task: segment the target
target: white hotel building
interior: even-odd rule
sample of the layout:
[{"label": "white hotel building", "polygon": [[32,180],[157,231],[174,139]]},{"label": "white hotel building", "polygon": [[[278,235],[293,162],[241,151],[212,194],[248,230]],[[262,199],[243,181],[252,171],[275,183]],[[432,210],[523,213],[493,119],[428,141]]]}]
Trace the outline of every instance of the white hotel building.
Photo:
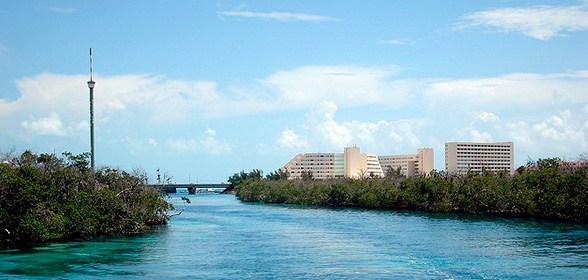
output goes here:
[{"label": "white hotel building", "polygon": [[514,142],[508,142],[482,143],[468,142],[451,142],[445,144],[445,169],[447,174],[464,174],[468,172],[482,172],[483,170],[495,172],[502,171],[508,171],[511,175],[514,174]]},{"label": "white hotel building", "polygon": [[396,168],[400,167],[402,174],[409,176],[413,176],[421,174],[429,174],[433,169],[433,149],[418,149],[417,154],[411,155],[379,156],[372,154],[361,154],[359,147],[345,147],[343,153],[302,153],[297,155],[286,164],[283,168],[288,171],[290,179],[296,179],[300,178],[303,171],[312,172],[313,177],[317,179],[323,179],[341,177],[353,178],[370,177],[384,177],[385,172],[389,166]]}]

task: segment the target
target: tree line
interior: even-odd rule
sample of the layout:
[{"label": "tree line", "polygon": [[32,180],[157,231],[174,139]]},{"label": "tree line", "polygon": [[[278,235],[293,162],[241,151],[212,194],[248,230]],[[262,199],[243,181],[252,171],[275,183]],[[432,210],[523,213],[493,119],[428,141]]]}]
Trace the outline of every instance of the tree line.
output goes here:
[{"label": "tree line", "polygon": [[58,156],[51,154],[37,154],[27,151],[17,157],[5,157],[0,164],[0,247],[54,240],[67,240],[104,235],[115,235],[142,232],[154,225],[166,224],[169,211],[175,208],[165,200],[162,193],[153,188],[145,186],[146,174],[132,174],[116,169],[105,167],[93,172],[89,168],[88,154],[75,155],[68,153]]},{"label": "tree line", "polygon": [[436,212],[478,214],[517,217],[527,217],[584,222],[588,222],[588,167],[564,168],[558,166],[559,159],[541,159],[520,169],[512,176],[506,172],[496,172],[469,173],[457,176],[435,171],[427,177],[405,178],[398,173],[382,178],[364,178],[360,179],[338,178],[321,180],[311,179],[288,180],[283,178],[264,179],[260,176],[253,178],[246,178],[235,185],[235,193],[241,201],[252,202],[298,204],[343,207],[355,207],[400,210],[412,210]]}]

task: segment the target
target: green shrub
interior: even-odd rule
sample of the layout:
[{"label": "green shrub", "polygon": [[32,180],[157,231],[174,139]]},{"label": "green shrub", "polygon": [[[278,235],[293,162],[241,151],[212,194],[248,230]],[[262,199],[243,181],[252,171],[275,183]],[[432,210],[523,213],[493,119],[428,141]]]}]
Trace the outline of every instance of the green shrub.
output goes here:
[{"label": "green shrub", "polygon": [[82,238],[101,235],[125,234],[144,231],[151,225],[166,224],[168,217],[166,213],[174,207],[164,200],[161,193],[154,189],[143,185],[141,178],[115,169],[104,168],[92,173],[88,165],[87,154],[73,156],[67,152],[61,157],[45,154],[37,156],[27,151],[20,156],[0,165],[0,246],[64,239]]},{"label": "green shrub", "polygon": [[588,169],[584,168],[569,172],[553,164],[543,164],[540,168],[519,173],[513,176],[503,173],[487,173],[482,174],[470,173],[463,176],[437,176],[422,178],[411,178],[390,180],[390,178],[373,178],[361,180],[354,179],[300,180],[273,180],[245,179],[235,190],[237,197],[244,201],[275,203],[289,203],[344,207],[354,207],[441,212],[449,212],[507,216],[530,217],[588,222]]}]

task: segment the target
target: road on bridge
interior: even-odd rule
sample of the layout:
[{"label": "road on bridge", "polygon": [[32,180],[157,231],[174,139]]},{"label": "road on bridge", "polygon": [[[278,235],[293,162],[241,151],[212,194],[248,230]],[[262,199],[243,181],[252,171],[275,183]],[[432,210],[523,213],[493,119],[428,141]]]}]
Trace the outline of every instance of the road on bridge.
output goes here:
[{"label": "road on bridge", "polygon": [[220,193],[232,186],[231,183],[185,183],[183,184],[152,184],[148,185],[148,186],[160,189],[168,193],[177,193],[177,188],[186,188],[190,194],[194,194],[205,188],[208,191],[212,189],[221,190]]}]

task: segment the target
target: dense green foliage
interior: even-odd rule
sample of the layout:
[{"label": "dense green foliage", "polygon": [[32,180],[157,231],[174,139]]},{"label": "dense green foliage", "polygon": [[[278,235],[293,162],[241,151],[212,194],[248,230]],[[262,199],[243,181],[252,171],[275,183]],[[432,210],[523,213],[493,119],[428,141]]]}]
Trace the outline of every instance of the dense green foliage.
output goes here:
[{"label": "dense green foliage", "polygon": [[441,172],[433,173],[433,177],[419,178],[383,178],[314,180],[309,181],[299,180],[284,180],[276,181],[248,180],[236,186],[235,193],[243,201],[258,202],[318,205],[322,206],[357,207],[402,210],[415,210],[435,212],[446,212],[544,218],[588,222],[588,169],[563,170],[550,163],[531,171],[526,171],[513,176],[503,173],[470,174],[463,176],[448,176]]},{"label": "dense green foliage", "polygon": [[263,176],[263,171],[256,169],[255,169],[248,173],[242,170],[240,173],[236,173],[228,179],[232,186],[235,186],[240,185],[248,181],[257,181],[262,180]]},{"label": "dense green foliage", "polygon": [[172,205],[165,201],[159,191],[143,185],[145,178],[114,169],[104,168],[92,173],[89,168],[88,155],[84,154],[75,156],[65,152],[63,157],[47,154],[36,155],[27,151],[19,157],[0,163],[0,247],[12,244],[20,244],[53,240],[81,238],[102,235],[125,234],[144,231],[151,225],[164,224],[168,221],[167,211],[173,209]]}]

